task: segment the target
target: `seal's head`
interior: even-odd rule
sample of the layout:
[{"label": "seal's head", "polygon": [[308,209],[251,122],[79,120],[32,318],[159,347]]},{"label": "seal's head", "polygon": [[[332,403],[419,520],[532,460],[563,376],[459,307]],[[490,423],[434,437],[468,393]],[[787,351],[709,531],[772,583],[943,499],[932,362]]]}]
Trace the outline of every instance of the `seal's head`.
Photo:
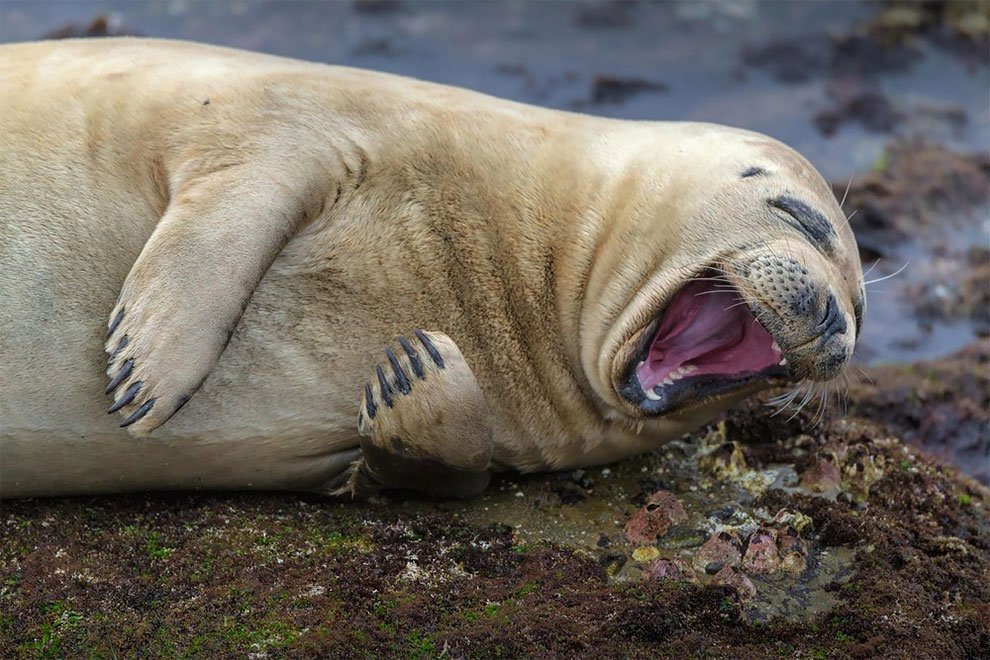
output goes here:
[{"label": "seal's head", "polygon": [[805,159],[785,145],[759,134],[707,125],[689,125],[678,128],[673,157],[663,157],[659,173],[636,180],[631,202],[616,217],[611,240],[622,240],[627,271],[604,299],[621,299],[609,328],[603,328],[592,379],[604,393],[603,397],[620,416],[634,421],[653,418],[688,420],[711,414],[762,388],[800,381],[829,381],[841,373],[851,358],[865,312],[865,293],[858,251],[848,223],[829,185]]}]

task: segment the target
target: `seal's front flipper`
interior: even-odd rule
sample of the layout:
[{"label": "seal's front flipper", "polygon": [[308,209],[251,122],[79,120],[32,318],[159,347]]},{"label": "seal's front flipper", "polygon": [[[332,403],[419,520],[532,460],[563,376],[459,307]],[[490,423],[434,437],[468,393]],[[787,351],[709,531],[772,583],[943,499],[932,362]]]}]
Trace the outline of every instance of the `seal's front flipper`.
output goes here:
[{"label": "seal's front flipper", "polygon": [[279,252],[307,217],[309,208],[318,207],[317,192],[302,190],[279,179],[278,174],[255,166],[235,166],[193,179],[173,192],[168,208],[128,274],[109,322],[105,347],[109,355],[107,374],[111,380],[105,392],[115,399],[107,412],[122,414],[122,425],[140,436],[164,423],[192,396],[211,371],[227,343],[257,285]]},{"label": "seal's front flipper", "polygon": [[411,337],[400,337],[395,346],[388,348],[362,393],[358,424],[361,435],[362,456],[353,467],[348,482],[339,492],[361,495],[383,488],[409,489],[440,497],[466,497],[481,492],[489,482],[493,443],[486,402],[472,372],[454,342],[444,334],[416,330]]}]

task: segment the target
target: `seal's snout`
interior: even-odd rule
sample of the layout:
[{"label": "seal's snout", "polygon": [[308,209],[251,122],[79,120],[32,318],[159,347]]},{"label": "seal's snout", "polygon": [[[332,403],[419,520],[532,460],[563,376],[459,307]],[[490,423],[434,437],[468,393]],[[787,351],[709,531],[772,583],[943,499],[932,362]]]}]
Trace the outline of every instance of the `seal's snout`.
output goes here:
[{"label": "seal's snout", "polygon": [[825,313],[818,327],[821,329],[821,336],[823,341],[828,341],[836,335],[847,333],[848,327],[845,318],[840,309],[834,294],[829,293],[825,306]]},{"label": "seal's snout", "polygon": [[855,334],[835,295],[830,292],[826,297],[820,317],[814,328],[812,340],[805,343],[794,351],[793,367],[796,375],[818,381],[830,380],[840,374],[851,358],[855,343]]}]

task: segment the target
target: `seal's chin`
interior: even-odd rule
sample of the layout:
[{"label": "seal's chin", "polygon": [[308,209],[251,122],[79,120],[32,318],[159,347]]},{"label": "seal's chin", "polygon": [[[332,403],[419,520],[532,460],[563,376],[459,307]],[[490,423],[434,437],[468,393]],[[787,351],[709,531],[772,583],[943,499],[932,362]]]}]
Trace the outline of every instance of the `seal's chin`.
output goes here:
[{"label": "seal's chin", "polygon": [[787,363],[774,338],[757,319],[736,291],[723,281],[698,279],[690,281],[676,293],[655,325],[655,330],[646,332],[647,341],[630,364],[621,394],[650,415],[667,414],[703,401],[762,383],[769,385],[789,377]]}]

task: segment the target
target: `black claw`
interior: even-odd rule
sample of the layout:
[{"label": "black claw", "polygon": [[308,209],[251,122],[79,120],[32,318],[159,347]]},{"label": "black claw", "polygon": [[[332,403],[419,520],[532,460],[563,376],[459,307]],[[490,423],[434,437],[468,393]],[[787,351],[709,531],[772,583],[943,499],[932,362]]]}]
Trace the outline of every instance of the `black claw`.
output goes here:
[{"label": "black claw", "polygon": [[404,395],[410,394],[411,386],[407,377],[394,353],[390,348],[386,348],[386,353],[396,378],[396,386],[400,393]]},{"label": "black claw", "polygon": [[399,337],[398,341],[405,351],[409,359],[414,372],[418,378],[425,379],[425,373],[422,362],[418,354],[415,350],[404,337]]},{"label": "black claw", "polygon": [[129,343],[129,339],[128,335],[124,335],[119,341],[117,346],[108,358],[107,364],[108,368],[119,355],[128,344]]},{"label": "black claw", "polygon": [[377,407],[374,402],[373,393],[370,383],[366,382],[365,387],[366,410],[369,419],[374,419],[377,413]]},{"label": "black claw", "polygon": [[115,390],[120,384],[124,380],[129,376],[132,370],[134,361],[134,358],[129,358],[122,364],[121,368],[112,379],[106,389],[104,394],[109,394]]},{"label": "black claw", "polygon": [[385,403],[389,408],[393,407],[392,391],[386,379],[383,371],[380,365],[376,365],[376,371],[382,393],[382,397]]},{"label": "black claw", "polygon": [[143,404],[133,413],[123,421],[120,425],[121,428],[127,427],[145,416],[154,406],[156,399],[151,399]]},{"label": "black claw", "polygon": [[142,385],[142,381],[137,381],[128,388],[120,399],[115,401],[107,410],[107,414],[112,414],[131,402],[139,391]]},{"label": "black claw", "polygon": [[110,337],[120,324],[124,316],[125,311],[124,308],[121,308],[115,317],[111,322],[107,328],[106,337]]},{"label": "black claw", "polygon": [[439,352],[422,330],[418,329],[414,330],[414,332],[417,337],[424,346],[427,352],[439,368],[444,369],[445,367],[443,359]]}]

